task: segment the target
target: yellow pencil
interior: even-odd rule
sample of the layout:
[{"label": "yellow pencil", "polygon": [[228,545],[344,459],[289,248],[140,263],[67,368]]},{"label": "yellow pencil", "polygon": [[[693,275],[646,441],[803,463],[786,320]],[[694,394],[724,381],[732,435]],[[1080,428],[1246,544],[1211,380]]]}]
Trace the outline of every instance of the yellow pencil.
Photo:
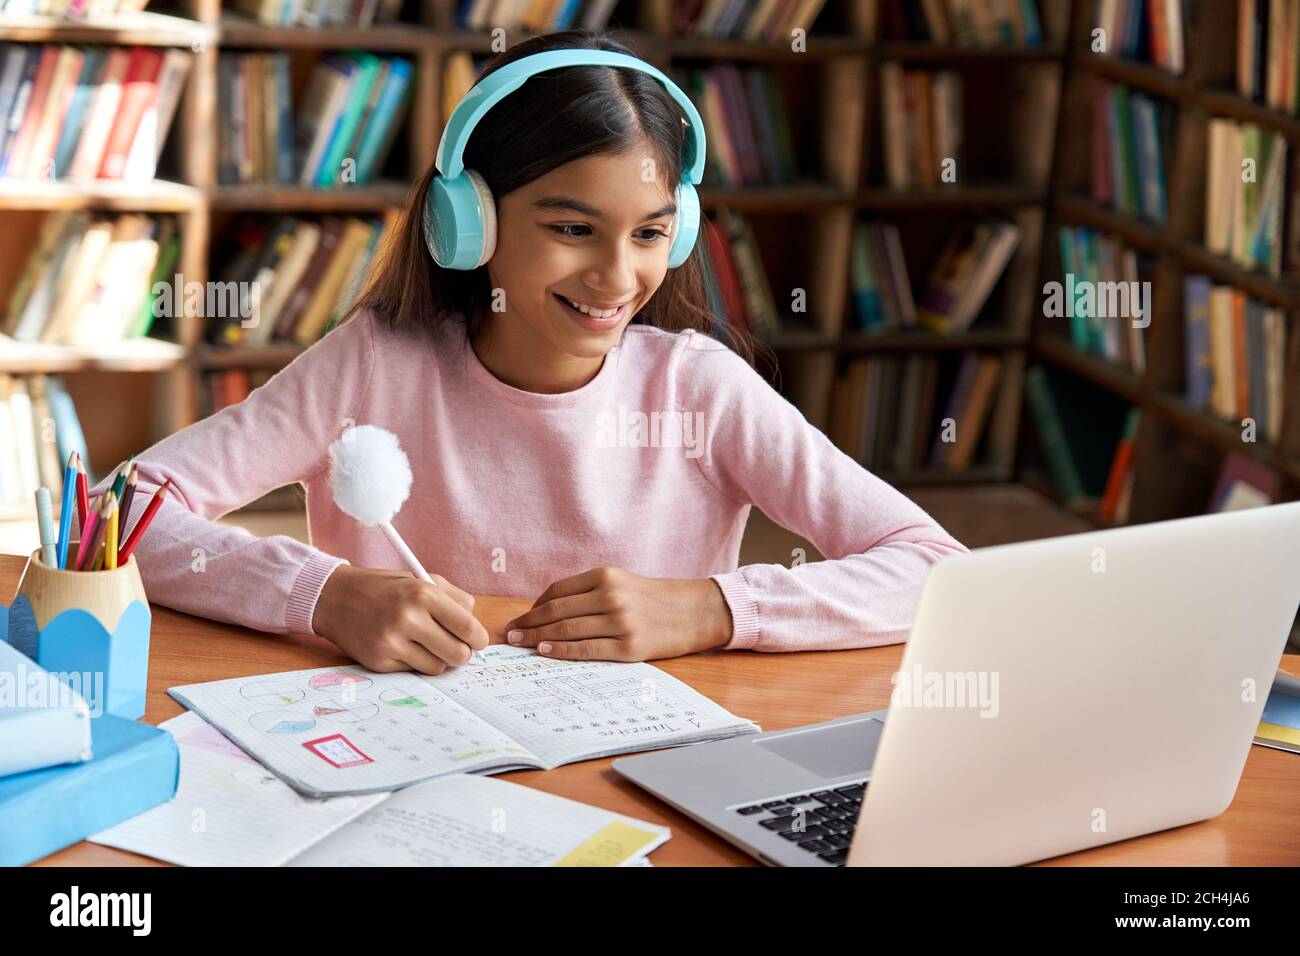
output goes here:
[{"label": "yellow pencil", "polygon": [[104,567],[109,570],[116,569],[117,565],[118,537],[118,516],[119,512],[116,500],[113,499],[113,494],[110,490],[110,513],[105,534],[104,551]]}]

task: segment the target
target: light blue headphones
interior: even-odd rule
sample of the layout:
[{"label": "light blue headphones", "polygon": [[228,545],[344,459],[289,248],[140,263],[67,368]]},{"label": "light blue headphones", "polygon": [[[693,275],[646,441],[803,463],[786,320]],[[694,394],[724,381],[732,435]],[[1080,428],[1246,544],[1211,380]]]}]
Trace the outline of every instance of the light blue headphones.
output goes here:
[{"label": "light blue headphones", "polygon": [[705,128],[695,107],[679,87],[658,69],[635,57],[612,51],[578,49],[549,51],[526,56],[499,69],[476,84],[459,103],[447,123],[435,157],[438,174],[431,183],[423,213],[424,238],[434,261],[445,269],[472,270],[490,260],[496,245],[496,214],[493,196],[480,174],[463,166],[463,151],[477,123],[498,102],[536,74],[572,65],[600,65],[638,70],[658,80],[687,115],[688,131],[682,176],[676,190],[676,224],[669,251],[668,267],[675,268],[687,259],[698,237],[700,218],[699,201],[695,186],[702,181],[705,159]]}]

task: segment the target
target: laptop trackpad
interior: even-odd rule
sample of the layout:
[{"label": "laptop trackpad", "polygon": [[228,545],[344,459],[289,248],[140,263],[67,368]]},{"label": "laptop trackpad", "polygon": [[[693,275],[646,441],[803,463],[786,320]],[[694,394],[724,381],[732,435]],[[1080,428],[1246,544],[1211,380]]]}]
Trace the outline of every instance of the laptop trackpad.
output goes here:
[{"label": "laptop trackpad", "polygon": [[867,776],[873,763],[877,745],[884,726],[878,719],[866,717],[860,720],[807,728],[755,739],[753,743],[815,774],[828,779],[857,775]]}]

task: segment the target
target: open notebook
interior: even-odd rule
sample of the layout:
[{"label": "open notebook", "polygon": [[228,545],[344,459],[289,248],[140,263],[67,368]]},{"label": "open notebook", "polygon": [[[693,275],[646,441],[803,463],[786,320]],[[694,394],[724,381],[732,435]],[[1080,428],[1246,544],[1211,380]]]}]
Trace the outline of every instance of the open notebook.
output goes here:
[{"label": "open notebook", "polygon": [[644,865],[646,855],[670,837],[669,829],[519,785],[480,776],[452,775],[389,794],[316,798],[301,796],[238,749],[196,715],[189,712],[160,725],[177,739],[181,756],[181,777],[176,796],[170,801],[91,837],[91,841],[188,866],[410,866],[565,866]]},{"label": "open notebook", "polygon": [[413,673],[379,674],[355,665],[281,673],[170,688],[169,695],[210,722],[232,741],[300,792],[316,797],[387,791],[448,774],[528,768],[549,769],[579,760],[720,739],[760,731],[757,724],[735,716],[666,673],[647,664],[564,661],[542,657],[530,649],[493,644],[466,665],[435,677]]}]

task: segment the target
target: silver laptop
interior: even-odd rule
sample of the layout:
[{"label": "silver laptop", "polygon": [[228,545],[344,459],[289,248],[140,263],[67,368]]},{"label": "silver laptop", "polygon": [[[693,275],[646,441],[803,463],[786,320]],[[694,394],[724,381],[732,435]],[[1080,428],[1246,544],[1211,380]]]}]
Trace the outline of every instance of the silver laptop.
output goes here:
[{"label": "silver laptop", "polygon": [[[925,582],[888,708],[814,725],[618,759],[612,764],[619,773],[766,863],[785,866],[1022,864],[1213,817],[1229,807],[1300,601],[1300,506],[1299,502],[981,549],[938,561]],[[780,659],[772,657],[773,675],[779,681]]]}]

